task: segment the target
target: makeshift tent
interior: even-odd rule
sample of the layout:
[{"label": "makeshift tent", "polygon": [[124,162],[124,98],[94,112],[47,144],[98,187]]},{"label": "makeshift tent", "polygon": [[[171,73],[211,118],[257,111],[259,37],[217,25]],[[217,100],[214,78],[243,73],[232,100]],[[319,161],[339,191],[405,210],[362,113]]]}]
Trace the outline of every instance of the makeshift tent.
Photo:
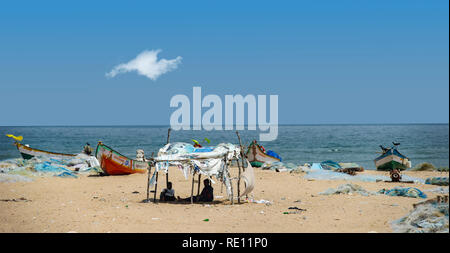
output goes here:
[{"label": "makeshift tent", "polygon": [[[183,173],[186,179],[187,179],[191,173],[193,177],[195,173],[207,176],[214,184],[216,182],[210,177],[214,177],[221,181],[226,187],[227,193],[231,201],[233,200],[233,193],[230,174],[228,170],[228,161],[235,160],[239,160],[241,155],[241,148],[230,143],[222,143],[214,147],[208,147],[196,148],[192,145],[188,143],[177,142],[175,143],[169,143],[159,150],[157,157],[153,158],[153,161],[155,165],[155,170],[149,182],[149,188],[157,184],[157,175],[160,170],[168,174],[169,166],[177,166]],[[247,161],[248,169],[241,176],[246,184],[246,188],[242,195],[245,195],[251,192],[254,186],[254,177],[253,170]]]}]

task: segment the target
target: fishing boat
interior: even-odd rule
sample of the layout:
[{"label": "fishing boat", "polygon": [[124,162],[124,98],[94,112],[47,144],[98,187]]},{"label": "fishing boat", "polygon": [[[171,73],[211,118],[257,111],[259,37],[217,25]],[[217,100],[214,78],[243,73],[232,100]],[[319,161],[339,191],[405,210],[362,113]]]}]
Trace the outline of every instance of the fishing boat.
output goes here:
[{"label": "fishing boat", "polygon": [[138,173],[146,173],[149,166],[148,162],[134,160],[125,156],[121,154],[109,147],[105,145],[101,142],[98,142],[95,155],[100,164],[101,169],[108,175],[124,175]]},{"label": "fishing boat", "polygon": [[393,142],[394,145],[390,148],[386,148],[380,145],[380,146],[382,150],[383,151],[381,155],[374,160],[377,170],[386,171],[397,169],[398,170],[404,170],[408,168],[411,168],[411,163],[409,159],[398,151],[397,147],[401,144],[399,143],[395,143]]},{"label": "fishing boat", "polygon": [[[248,160],[253,167],[260,167],[266,162],[279,162],[282,160],[281,159],[275,152],[271,151],[266,153],[262,147],[255,140],[249,145],[246,156]],[[275,155],[270,155],[270,154],[274,154]]]},{"label": "fishing boat", "polygon": [[62,160],[68,159],[72,159],[77,155],[73,154],[68,154],[51,152],[38,149],[32,148],[26,145],[24,145],[18,142],[15,142],[14,145],[16,146],[20,153],[24,160],[25,159],[30,159],[37,156],[37,157],[41,156]]}]

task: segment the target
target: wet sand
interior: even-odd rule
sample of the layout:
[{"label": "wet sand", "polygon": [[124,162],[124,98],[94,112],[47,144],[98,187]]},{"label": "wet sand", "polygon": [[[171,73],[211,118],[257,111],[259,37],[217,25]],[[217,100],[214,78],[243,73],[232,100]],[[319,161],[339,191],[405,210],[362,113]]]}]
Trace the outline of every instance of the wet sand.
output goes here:
[{"label": "wet sand", "polygon": [[[255,168],[256,187],[252,193],[255,200],[263,199],[271,201],[272,205],[245,202],[233,205],[227,200],[225,187],[222,191],[220,182],[213,184],[216,201],[212,204],[168,203],[141,203],[146,197],[147,174],[102,177],[94,176],[82,176],[76,179],[51,177],[45,178],[36,178],[31,182],[0,183],[0,213],[0,232],[99,232],[103,233],[118,232],[270,232],[393,232],[389,223],[404,216],[412,209],[412,204],[425,200],[405,197],[394,197],[383,195],[368,196],[352,195],[318,195],[322,191],[350,182],[346,181],[307,180],[303,178],[304,173],[265,171]],[[191,177],[187,181],[180,171],[175,168],[170,171],[170,179],[173,183],[176,195],[189,198],[191,190]],[[369,191],[377,191],[384,188],[390,189],[396,186],[415,187],[424,190],[439,187],[434,185],[351,181]],[[433,176],[449,176],[447,172],[403,172],[403,174],[422,178]],[[165,176],[162,172],[159,176],[158,196],[165,183]],[[292,214],[282,214],[291,211],[288,207],[296,207],[307,210]],[[388,172],[364,171],[368,174],[380,174],[388,176]],[[435,197],[436,193],[426,192],[428,199]],[[193,191],[197,194],[197,184]],[[236,174],[235,167],[232,174]],[[13,199],[17,201],[4,201]]]}]

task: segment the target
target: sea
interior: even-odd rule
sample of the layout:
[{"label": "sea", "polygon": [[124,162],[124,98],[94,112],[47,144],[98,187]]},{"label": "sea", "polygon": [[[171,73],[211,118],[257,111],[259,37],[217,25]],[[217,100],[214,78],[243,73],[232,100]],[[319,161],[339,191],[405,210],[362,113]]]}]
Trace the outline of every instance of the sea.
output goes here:
[{"label": "sea", "polygon": [[[278,137],[275,141],[267,142],[259,142],[268,150],[273,150],[281,156],[284,163],[292,163],[297,165],[328,160],[339,162],[352,162],[357,163],[369,170],[375,170],[374,160],[381,150],[378,145],[388,147],[392,146],[392,142],[400,142],[399,151],[410,158],[413,167],[424,162],[432,163],[435,167],[449,167],[449,124],[371,124],[369,125],[280,125],[278,131]],[[124,155],[134,158],[138,149],[143,149],[147,158],[156,153],[167,143],[168,126],[0,126],[0,160],[15,158],[20,158],[20,154],[13,144],[13,140],[5,135],[10,134],[24,137],[22,143],[38,149],[61,153],[80,153],[86,143],[90,143],[94,150],[99,140]],[[197,141],[204,146],[212,146],[222,143],[239,143],[235,130],[212,131],[200,130],[172,130],[170,136],[170,142],[182,142],[193,143],[193,139]],[[240,130],[239,134],[243,145],[247,146],[254,140],[259,140],[260,131]]]}]

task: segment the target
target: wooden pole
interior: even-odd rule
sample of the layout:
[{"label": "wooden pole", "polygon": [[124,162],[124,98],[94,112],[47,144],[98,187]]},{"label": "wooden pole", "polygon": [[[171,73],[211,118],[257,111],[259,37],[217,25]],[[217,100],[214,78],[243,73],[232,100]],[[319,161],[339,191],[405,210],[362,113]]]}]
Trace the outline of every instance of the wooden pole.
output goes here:
[{"label": "wooden pole", "polygon": [[231,204],[234,205],[234,196],[233,185],[232,183],[230,174],[228,172],[228,176],[230,179],[231,194]]},{"label": "wooden pole", "polygon": [[[152,166],[153,162],[152,160],[149,164],[148,173],[147,188],[147,204],[149,201],[149,186],[151,171]],[[152,159],[153,159],[154,153],[153,151],[152,155]],[[145,156],[144,159],[145,161]]]},{"label": "wooden pole", "polygon": [[[239,160],[237,161],[238,165],[238,181],[237,185],[238,199],[238,203],[240,203],[240,190],[241,172],[241,166],[239,164]],[[243,149],[240,136],[238,131],[236,131],[237,136],[239,141],[240,148],[240,152],[242,163],[242,170],[244,167],[244,162]]]},{"label": "wooden pole", "polygon": [[147,196],[146,201],[148,204],[149,200],[149,185],[150,179],[151,169],[151,165],[149,165],[148,172],[147,188]]},{"label": "wooden pole", "polygon": [[238,203],[240,203],[240,187],[241,171],[241,167],[239,163],[239,159],[237,162],[238,166],[238,172],[239,170],[238,177],[237,189],[238,199]]},{"label": "wooden pole", "polygon": [[[245,155],[243,150],[243,146],[242,145],[240,136],[237,130],[236,133],[238,137],[240,148],[240,152],[242,164],[242,168],[244,172],[245,170],[244,163]],[[240,162],[238,161],[237,161],[238,163]]]},{"label": "wooden pole", "polygon": [[171,128],[169,128],[168,131],[167,141],[166,144],[170,143],[170,138]]},{"label": "wooden pole", "polygon": [[199,172],[198,179],[198,188],[197,191],[198,189],[197,193],[197,197],[200,193],[201,181],[201,175]]},{"label": "wooden pole", "polygon": [[[168,131],[167,140],[166,144],[169,144],[170,142],[170,138],[171,128],[169,128]],[[169,171],[167,171],[166,178],[166,188],[167,186],[169,181],[168,177],[169,179]]]},{"label": "wooden pole", "polygon": [[156,172],[156,181],[154,195],[154,203],[156,203],[156,196],[157,192],[158,180],[158,174],[160,173]]},{"label": "wooden pole", "polygon": [[192,176],[192,180],[191,195],[191,204],[193,204],[193,198],[194,184],[194,179],[195,171],[194,171]]}]

